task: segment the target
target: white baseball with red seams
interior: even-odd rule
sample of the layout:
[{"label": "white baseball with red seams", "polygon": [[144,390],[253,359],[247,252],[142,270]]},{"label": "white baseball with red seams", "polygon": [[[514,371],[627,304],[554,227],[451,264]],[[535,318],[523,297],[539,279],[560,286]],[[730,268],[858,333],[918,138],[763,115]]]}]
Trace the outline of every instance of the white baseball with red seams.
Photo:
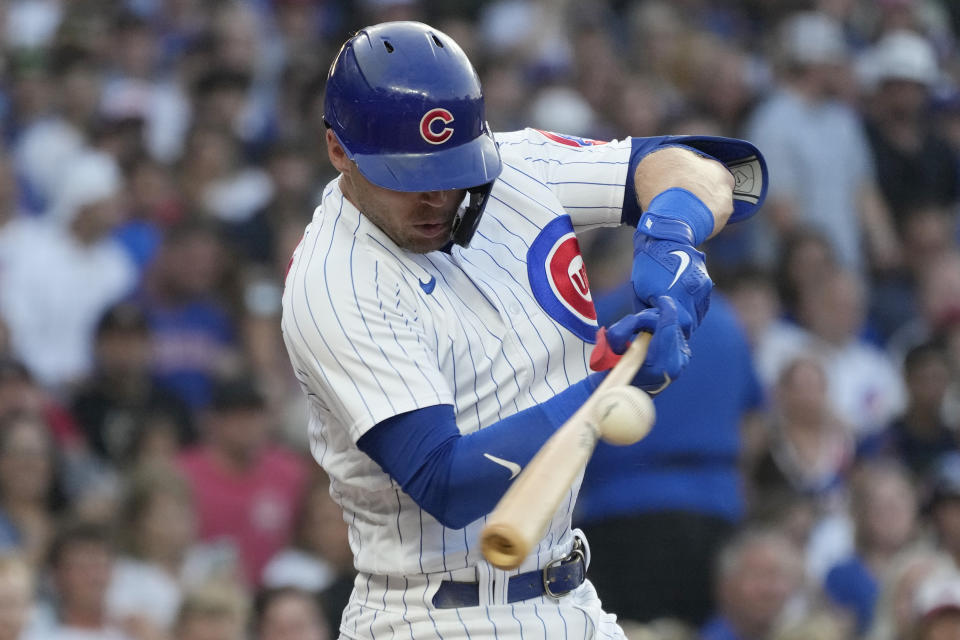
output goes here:
[{"label": "white baseball with red seams", "polygon": [[629,386],[621,386],[610,389],[593,400],[596,419],[601,439],[609,443],[620,446],[632,445],[646,436],[650,431],[654,423],[656,414],[654,405],[649,395],[640,388]]}]

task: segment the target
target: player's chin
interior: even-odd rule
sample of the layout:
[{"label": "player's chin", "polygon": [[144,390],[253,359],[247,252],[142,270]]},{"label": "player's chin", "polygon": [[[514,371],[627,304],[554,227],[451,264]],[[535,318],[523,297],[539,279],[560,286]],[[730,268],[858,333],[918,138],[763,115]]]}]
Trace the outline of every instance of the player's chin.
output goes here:
[{"label": "player's chin", "polygon": [[412,225],[405,248],[416,253],[425,253],[441,249],[451,241],[452,235],[452,225],[448,223],[446,224],[422,224]]}]

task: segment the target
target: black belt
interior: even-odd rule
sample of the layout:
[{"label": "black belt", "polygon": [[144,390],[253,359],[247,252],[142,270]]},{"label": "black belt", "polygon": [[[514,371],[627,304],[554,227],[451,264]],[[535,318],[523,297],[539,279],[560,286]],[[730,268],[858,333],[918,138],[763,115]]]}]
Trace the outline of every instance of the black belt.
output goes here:
[{"label": "black belt", "polygon": [[[570,555],[552,562],[542,569],[519,574],[509,579],[507,591],[507,601],[511,603],[547,595],[557,599],[580,586],[585,581],[586,567],[585,558],[579,539],[574,548]],[[479,606],[479,584],[475,582],[465,582],[443,581],[432,600],[434,607],[442,609]]]}]

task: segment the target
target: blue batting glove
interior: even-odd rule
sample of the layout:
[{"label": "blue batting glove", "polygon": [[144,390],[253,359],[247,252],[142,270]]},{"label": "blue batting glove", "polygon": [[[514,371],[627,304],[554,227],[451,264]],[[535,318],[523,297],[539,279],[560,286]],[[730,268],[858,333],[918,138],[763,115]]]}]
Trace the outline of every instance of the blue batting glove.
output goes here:
[{"label": "blue batting glove", "polygon": [[693,330],[698,327],[708,309],[713,283],[706,269],[704,254],[689,244],[672,240],[660,239],[648,236],[638,228],[634,235],[634,255],[631,278],[635,295],[635,309],[641,310],[654,306],[654,302],[658,297],[666,295],[676,302],[678,310],[678,321],[685,337],[689,338]]},{"label": "blue batting glove", "polygon": [[648,349],[645,361],[631,383],[651,394],[659,393],[680,376],[690,360],[691,354],[688,344],[680,325],[678,309],[673,299],[668,296],[662,296],[654,300],[656,306],[625,317],[605,330],[606,341],[613,353],[622,355],[626,350],[633,339],[642,331],[652,332],[652,336]]}]

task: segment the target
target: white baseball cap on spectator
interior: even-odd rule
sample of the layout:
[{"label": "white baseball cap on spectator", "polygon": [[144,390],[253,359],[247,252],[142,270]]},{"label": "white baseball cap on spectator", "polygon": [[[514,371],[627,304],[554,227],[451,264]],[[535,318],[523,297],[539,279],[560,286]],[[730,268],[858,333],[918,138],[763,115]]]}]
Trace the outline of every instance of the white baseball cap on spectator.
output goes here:
[{"label": "white baseball cap on spectator", "polygon": [[82,133],[76,128],[60,118],[51,118],[32,125],[24,132],[14,150],[14,158],[18,172],[26,181],[30,189],[34,190],[44,202],[51,203],[55,200],[56,194],[61,187],[64,174],[78,156],[84,153],[84,142]]},{"label": "white baseball cap on spectator", "polygon": [[821,12],[808,11],[794,14],[786,19],[780,30],[780,50],[785,62],[795,65],[839,64],[847,60],[849,52],[840,23]]},{"label": "white baseball cap on spectator", "polygon": [[934,48],[924,37],[914,32],[903,30],[898,30],[885,36],[870,50],[864,56],[858,67],[859,74],[866,87],[871,89],[886,81],[900,80],[914,82],[931,88],[941,80],[941,72]]},{"label": "white baseball cap on spectator", "polygon": [[51,219],[68,225],[80,210],[87,206],[107,200],[119,194],[122,186],[121,172],[116,162],[109,154],[98,151],[87,151],[76,157],[66,169],[61,186],[55,193],[53,204],[50,210]]},{"label": "white baseball cap on spectator", "polygon": [[923,624],[938,614],[948,611],[955,611],[960,612],[960,574],[953,571],[946,570],[936,572],[922,581],[917,590],[913,602],[914,621],[919,624]]}]

